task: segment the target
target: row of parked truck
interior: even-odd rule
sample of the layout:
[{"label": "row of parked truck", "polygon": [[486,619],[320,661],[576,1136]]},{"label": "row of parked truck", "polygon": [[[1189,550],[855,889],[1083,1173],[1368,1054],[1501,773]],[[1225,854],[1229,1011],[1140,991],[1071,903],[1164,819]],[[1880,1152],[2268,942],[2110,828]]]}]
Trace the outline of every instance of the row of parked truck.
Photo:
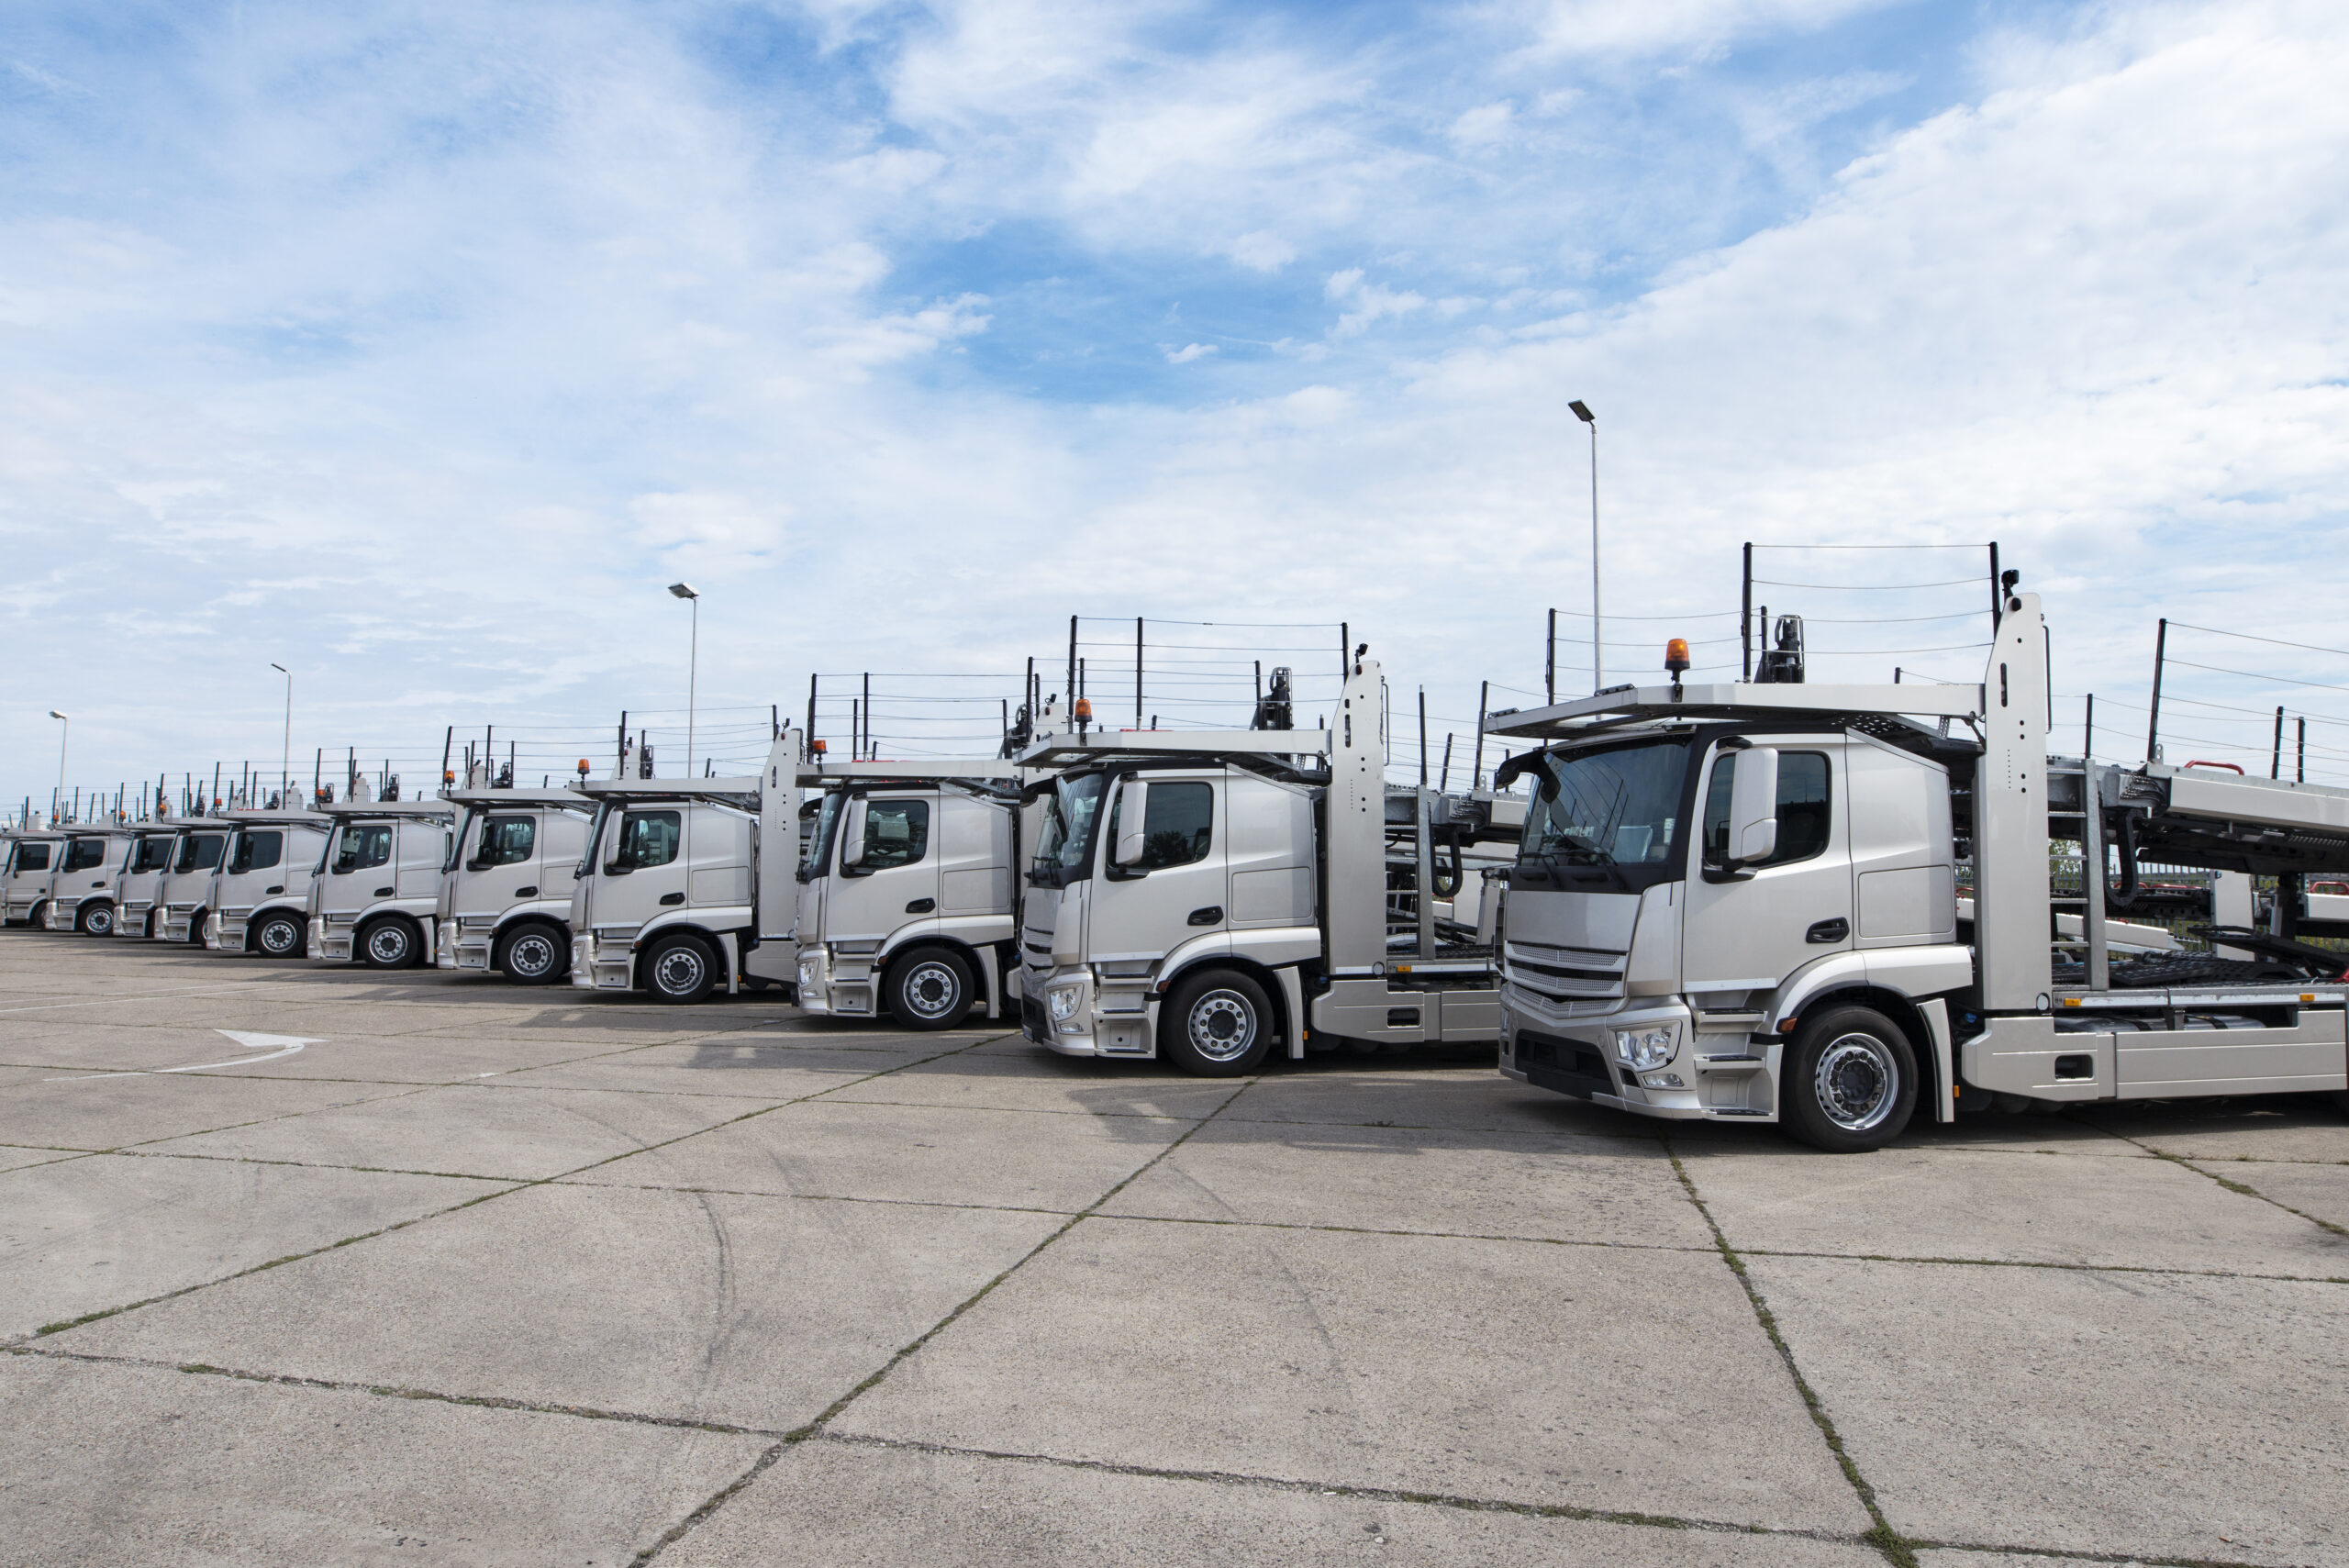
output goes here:
[{"label": "row of parked truck", "polygon": [[[1776,1123],[1818,1147],[1855,1151],[1888,1142],[1910,1119],[2120,1099],[2321,1090],[2349,1097],[2349,999],[2331,916],[2309,879],[2349,873],[2349,791],[2153,762],[2129,767],[2047,755],[2050,709],[2041,608],[2008,577],[1994,648],[1980,684],[1807,684],[1799,662],[1765,660],[1757,680],[1684,686],[1685,644],[1667,649],[1668,683],[1484,717],[1489,731],[1525,748],[1464,793],[1387,782],[1388,711],[1379,664],[1355,650],[1336,707],[1303,728],[1279,677],[1246,730],[1097,729],[1081,702],[1018,728],[996,758],[838,762],[797,728],[783,728],[756,776],[651,779],[625,751],[614,776],[552,790],[498,788],[481,773],[429,800],[353,802],[10,834],[5,894],[9,922],[393,970],[424,964],[675,1002],[778,987],[812,1014],[928,1029],[999,1018],[1051,1050],[1232,1075],[1318,1048],[1489,1042],[1516,1081],[1654,1118]],[[2187,951],[2165,928],[2128,920],[2141,857],[2212,873],[2209,951]],[[2074,896],[2050,876],[2067,840],[2091,870]],[[2253,924],[2252,878],[2273,881],[2265,925]]]}]

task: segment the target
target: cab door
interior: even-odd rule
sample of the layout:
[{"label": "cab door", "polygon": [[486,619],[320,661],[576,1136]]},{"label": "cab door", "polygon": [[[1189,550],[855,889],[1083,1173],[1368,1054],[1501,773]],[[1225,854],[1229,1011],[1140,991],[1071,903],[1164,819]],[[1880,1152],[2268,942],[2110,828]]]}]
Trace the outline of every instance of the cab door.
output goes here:
[{"label": "cab door", "polygon": [[1739,751],[1715,749],[1697,795],[1697,842],[1691,845],[1683,934],[1683,989],[1718,992],[1768,989],[1814,959],[1854,947],[1854,917],[1844,740],[1839,736],[1756,737],[1753,745],[1778,751],[1777,847],[1766,860],[1749,867],[1724,869],[1730,804]]},{"label": "cab door", "polygon": [[[1229,929],[1227,784],[1218,773],[1152,773],[1127,777],[1116,784],[1095,856],[1086,947],[1094,962],[1158,962],[1187,940]],[[1118,864],[1120,845],[1135,848],[1134,836],[1128,828],[1140,817],[1139,856],[1127,864]]]},{"label": "cab door", "polygon": [[615,814],[607,832],[595,914],[596,927],[640,927],[668,910],[681,907],[686,903],[688,863],[684,856],[685,812],[680,805],[638,806]]},{"label": "cab door", "polygon": [[937,799],[931,795],[874,793],[848,803],[840,833],[840,852],[824,896],[827,940],[836,942],[882,939],[909,920],[928,918],[937,912],[941,889]]}]

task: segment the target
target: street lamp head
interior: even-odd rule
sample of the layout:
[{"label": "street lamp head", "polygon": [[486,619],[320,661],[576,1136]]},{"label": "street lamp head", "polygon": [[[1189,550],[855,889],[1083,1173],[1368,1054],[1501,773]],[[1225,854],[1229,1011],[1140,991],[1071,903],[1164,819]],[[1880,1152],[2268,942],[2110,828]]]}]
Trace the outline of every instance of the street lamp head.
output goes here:
[{"label": "street lamp head", "polygon": [[61,720],[68,720],[68,716],[57,710],[50,710],[49,716],[54,718]]},{"label": "street lamp head", "polygon": [[687,584],[682,582],[669,585],[668,591],[675,597],[685,600],[696,600],[699,596],[698,593]]},{"label": "street lamp head", "polygon": [[285,667],[272,661],[270,667],[283,673],[291,673]]},{"label": "street lamp head", "polygon": [[1570,410],[1581,420],[1587,424],[1595,424],[1595,415],[1586,403],[1580,400],[1572,400],[1569,404]]}]

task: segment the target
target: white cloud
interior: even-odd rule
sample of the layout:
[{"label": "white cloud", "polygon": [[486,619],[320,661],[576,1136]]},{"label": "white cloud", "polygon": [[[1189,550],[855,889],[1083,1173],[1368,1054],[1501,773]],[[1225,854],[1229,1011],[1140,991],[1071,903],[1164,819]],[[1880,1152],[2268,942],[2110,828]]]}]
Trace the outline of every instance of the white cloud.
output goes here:
[{"label": "white cloud", "polygon": [[1428,302],[1415,292],[1391,290],[1365,280],[1363,269],[1353,267],[1332,274],[1325,283],[1325,297],[1347,306],[1331,330],[1334,337],[1349,337],[1360,334],[1380,319],[1406,316],[1423,307]]},{"label": "white cloud", "polygon": [[1241,236],[1231,243],[1228,252],[1235,261],[1252,270],[1264,272],[1275,272],[1295,259],[1297,253],[1294,246],[1269,231],[1258,230]]},{"label": "white cloud", "polygon": [[1211,355],[1218,351],[1216,346],[1194,342],[1178,349],[1167,349],[1163,351],[1169,363],[1181,364]]}]

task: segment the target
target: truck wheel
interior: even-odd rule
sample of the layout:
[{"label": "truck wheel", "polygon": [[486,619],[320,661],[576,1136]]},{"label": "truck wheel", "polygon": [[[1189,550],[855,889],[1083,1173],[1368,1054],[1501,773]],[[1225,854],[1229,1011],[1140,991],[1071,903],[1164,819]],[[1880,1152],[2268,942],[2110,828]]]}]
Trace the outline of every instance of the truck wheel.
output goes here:
[{"label": "truck wheel", "polygon": [[909,1029],[927,1031],[951,1028],[963,1020],[973,1004],[974,983],[967,962],[951,949],[924,948],[900,957],[889,969],[885,990],[886,1007],[896,1021]]},{"label": "truck wheel", "polygon": [[520,984],[546,984],[568,979],[569,944],[544,924],[529,923],[517,926],[500,940],[493,962],[510,982]]},{"label": "truck wheel", "polygon": [[75,924],[77,931],[85,935],[100,937],[112,936],[114,929],[114,905],[102,900],[96,900],[84,904],[78,912]]},{"label": "truck wheel", "polygon": [[303,921],[289,914],[279,912],[265,917],[253,933],[252,940],[257,951],[273,958],[302,957],[306,934]]},{"label": "truck wheel", "polygon": [[654,999],[664,1003],[689,1004],[704,1001],[718,984],[718,962],[716,955],[699,938],[682,933],[658,939],[639,961],[642,986]]},{"label": "truck wheel", "polygon": [[1253,1071],[1268,1054],[1273,1034],[1273,1012],[1265,993],[1254,980],[1238,972],[1209,970],[1185,977],[1162,1009],[1162,1053],[1182,1071],[1207,1076],[1235,1076]]},{"label": "truck wheel", "polygon": [[391,916],[373,922],[360,933],[357,944],[363,962],[369,967],[386,970],[406,969],[418,963],[421,954],[421,946],[416,928],[405,919]]},{"label": "truck wheel", "polygon": [[1796,1139],[1830,1152],[1858,1152],[1880,1148],[1899,1135],[1910,1119],[1917,1097],[1918,1077],[1913,1050],[1902,1031],[1883,1015],[1863,1006],[1837,1007],[1806,1021],[1786,1059],[1781,1085],[1781,1122]]},{"label": "truck wheel", "polygon": [[186,941],[190,946],[202,947],[206,945],[205,936],[208,911],[199,909],[191,914]]},{"label": "truck wheel", "polygon": [[25,922],[28,927],[36,929],[46,929],[48,906],[46,902],[38,902],[31,908]]}]

